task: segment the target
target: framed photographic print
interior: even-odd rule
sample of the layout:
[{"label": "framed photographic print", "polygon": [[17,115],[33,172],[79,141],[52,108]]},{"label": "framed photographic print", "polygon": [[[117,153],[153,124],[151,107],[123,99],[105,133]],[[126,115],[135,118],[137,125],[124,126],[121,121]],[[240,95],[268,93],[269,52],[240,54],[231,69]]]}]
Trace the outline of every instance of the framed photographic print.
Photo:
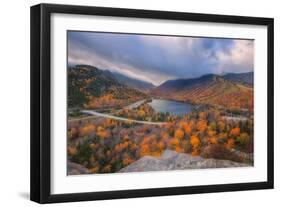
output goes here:
[{"label": "framed photographic print", "polygon": [[269,18],[187,13],[160,11],[94,7],[46,4],[31,6],[31,200],[44,203],[125,198],[261,189],[273,189],[273,19]]}]

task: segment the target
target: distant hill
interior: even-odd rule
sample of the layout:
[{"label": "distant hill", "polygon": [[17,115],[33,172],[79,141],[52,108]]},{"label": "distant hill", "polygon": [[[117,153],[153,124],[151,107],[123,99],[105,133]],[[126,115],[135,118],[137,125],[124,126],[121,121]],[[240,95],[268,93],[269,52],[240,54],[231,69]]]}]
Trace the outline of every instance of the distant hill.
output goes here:
[{"label": "distant hill", "polygon": [[118,81],[120,83],[128,86],[139,90],[144,91],[151,89],[155,87],[152,83],[136,79],[132,78],[117,72],[111,72]]},{"label": "distant hill", "polygon": [[131,87],[125,85],[118,82],[113,74],[109,71],[104,71],[92,66],[86,65],[77,65],[74,67],[68,67],[68,107],[80,107],[86,104],[91,100],[104,100],[99,102],[101,104],[105,103],[105,98],[108,99],[108,102],[113,102],[111,105],[118,102],[120,105],[123,99],[123,102],[136,99],[137,100],[142,98],[146,96],[145,94]]},{"label": "distant hill", "polygon": [[[161,85],[154,89],[149,93],[153,96],[194,103],[197,104],[207,104],[224,106],[228,108],[251,108],[253,104],[253,89],[251,85],[243,83],[236,75],[230,75],[226,76],[226,77],[212,74],[208,74],[198,78],[189,79],[185,79],[169,80],[165,82]],[[244,81],[247,79],[243,79]],[[236,80],[229,80],[234,79]]]},{"label": "distant hill", "polygon": [[169,80],[165,82],[156,88],[156,90],[166,90],[170,91],[170,90],[174,91],[183,90],[184,88],[193,87],[197,85],[201,85],[209,82],[213,80],[214,78],[219,77],[219,76],[211,74],[207,74],[198,78],[187,79],[183,79]]},{"label": "distant hill", "polygon": [[239,82],[244,84],[253,85],[254,80],[252,79],[254,79],[253,74],[253,72],[248,72],[246,73],[228,73],[222,76],[224,78],[228,80],[234,81],[235,82]]},{"label": "distant hill", "polygon": [[168,89],[175,89],[180,90],[186,87],[193,86],[197,84],[199,84],[201,85],[210,81],[216,78],[218,79],[219,78],[227,80],[244,84],[251,85],[253,84],[253,72],[250,72],[246,73],[228,73],[222,76],[211,74],[204,75],[198,78],[184,79],[169,80],[165,82],[157,88]]}]

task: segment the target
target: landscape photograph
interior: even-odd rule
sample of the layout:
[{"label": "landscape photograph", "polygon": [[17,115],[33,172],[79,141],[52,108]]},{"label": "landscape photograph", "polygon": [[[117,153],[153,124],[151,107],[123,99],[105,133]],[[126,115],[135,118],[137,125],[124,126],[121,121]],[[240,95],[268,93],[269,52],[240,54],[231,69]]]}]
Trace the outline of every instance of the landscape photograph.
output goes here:
[{"label": "landscape photograph", "polygon": [[177,36],[99,32],[67,31],[67,171],[67,175],[144,172],[159,171],[254,167],[254,40],[233,38]]}]

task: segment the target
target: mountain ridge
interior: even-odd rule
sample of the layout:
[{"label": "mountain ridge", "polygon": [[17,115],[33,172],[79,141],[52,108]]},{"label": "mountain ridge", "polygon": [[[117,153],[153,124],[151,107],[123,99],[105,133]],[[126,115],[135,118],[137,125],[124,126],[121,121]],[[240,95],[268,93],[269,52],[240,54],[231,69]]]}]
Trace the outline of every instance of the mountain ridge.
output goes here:
[{"label": "mountain ridge", "polygon": [[223,77],[228,80],[235,81],[233,82],[238,82],[250,85],[253,85],[254,81],[253,72],[247,72],[243,73],[228,73],[222,76]]},{"label": "mountain ridge", "polygon": [[[123,84],[119,83],[111,72],[107,71],[101,70],[96,67],[88,65],[77,65],[74,67],[68,67],[68,103],[70,107],[79,107],[84,106],[90,101],[101,104],[105,104],[105,102],[110,102],[110,100],[114,100],[117,104],[118,101],[120,106],[121,100],[123,100],[122,102],[133,100],[138,100],[145,97],[146,95],[140,91]],[[97,100],[100,99],[101,101]]]},{"label": "mountain ridge", "polygon": [[244,73],[228,73],[223,75],[213,74],[206,74],[199,77],[193,78],[184,78],[169,80],[166,81],[157,87],[176,86],[176,84],[179,84],[179,87],[186,86],[197,83],[201,83],[205,81],[207,81],[213,78],[222,78],[230,81],[243,83],[246,84],[252,84],[253,82],[253,72],[248,72]]},{"label": "mountain ridge", "polygon": [[150,91],[150,94],[155,97],[160,97],[179,101],[188,102],[195,104],[205,104],[218,105],[233,109],[236,108],[246,108],[252,110],[253,106],[253,88],[250,80],[254,73],[247,73],[246,76],[243,72],[242,74],[231,74],[222,76],[214,74],[207,74],[197,78],[185,79],[169,80],[154,89]]}]

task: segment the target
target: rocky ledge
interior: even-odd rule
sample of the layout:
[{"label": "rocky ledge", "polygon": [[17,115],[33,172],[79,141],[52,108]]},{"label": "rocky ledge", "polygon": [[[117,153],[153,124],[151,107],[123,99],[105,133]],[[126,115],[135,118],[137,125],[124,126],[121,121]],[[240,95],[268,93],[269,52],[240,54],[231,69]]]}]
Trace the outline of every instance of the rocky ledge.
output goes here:
[{"label": "rocky ledge", "polygon": [[210,159],[206,159],[199,156],[192,156],[189,154],[182,153],[178,153],[174,151],[169,150],[165,150],[162,155],[162,156],[158,158],[150,156],[145,156],[131,164],[120,170],[119,172],[133,172],[156,171],[178,170],[189,169],[196,169],[215,168],[219,168],[240,167],[245,167],[252,166],[244,163],[235,162],[227,160]]},{"label": "rocky ledge", "polygon": [[82,165],[68,161],[67,165],[68,169],[68,175],[75,175],[88,174],[90,173],[89,170]]}]

